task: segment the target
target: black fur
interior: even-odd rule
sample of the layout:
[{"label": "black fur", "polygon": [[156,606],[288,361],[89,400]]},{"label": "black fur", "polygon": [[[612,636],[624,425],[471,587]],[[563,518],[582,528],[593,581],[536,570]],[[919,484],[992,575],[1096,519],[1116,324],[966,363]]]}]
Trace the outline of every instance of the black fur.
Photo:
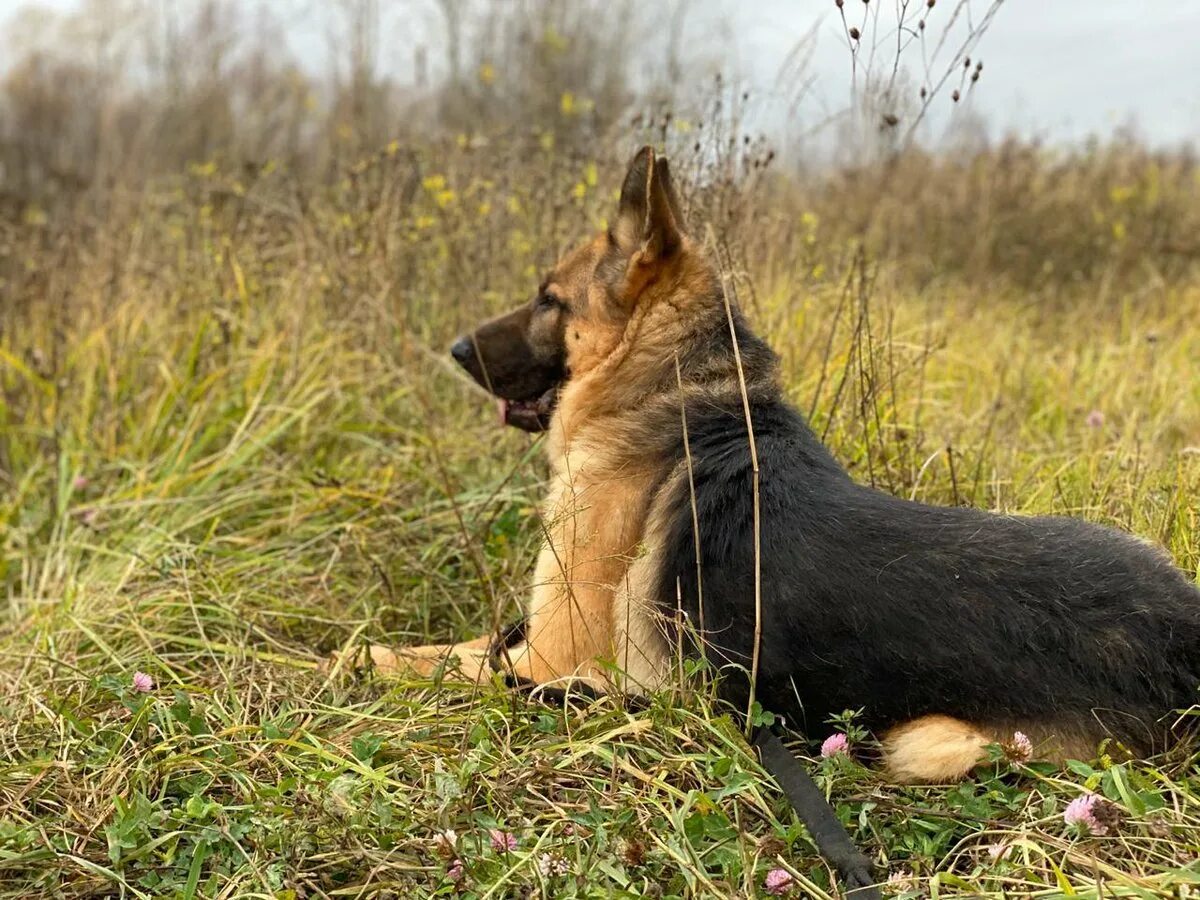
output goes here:
[{"label": "black fur", "polygon": [[[762,643],[757,695],[763,704],[805,730],[820,731],[830,715],[864,707],[868,725],[880,728],[936,712],[983,724],[1043,722],[1097,736],[1110,734],[1140,750],[1162,747],[1171,710],[1195,704],[1200,677],[1200,593],[1160,550],[1116,530],[1069,518],[1008,516],[906,501],[854,483],[813,434],[802,416],[779,399],[759,399],[751,407],[760,468],[761,525]],[[686,410],[700,528],[700,573],[709,658],[749,667],[755,625],[752,472],[743,410],[739,400],[721,408],[698,404]],[[699,625],[696,557],[687,484],[675,495],[660,588],[662,606],[673,612],[679,583],[686,612]],[[729,698],[744,702],[748,680],[736,675],[724,681]],[[752,352],[765,346],[747,334]]]}]

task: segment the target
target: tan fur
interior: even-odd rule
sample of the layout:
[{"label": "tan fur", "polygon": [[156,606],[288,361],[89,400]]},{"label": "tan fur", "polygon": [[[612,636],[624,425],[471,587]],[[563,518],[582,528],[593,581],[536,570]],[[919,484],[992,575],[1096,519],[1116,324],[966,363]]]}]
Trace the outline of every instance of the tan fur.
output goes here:
[{"label": "tan fur", "polygon": [[553,483],[543,516],[547,542],[539,557],[527,614],[527,642],[513,652],[513,669],[518,676],[544,684],[572,676],[584,678],[598,688],[609,685],[604,664],[615,662],[616,654],[613,605],[615,591],[622,585],[638,550],[652,486],[652,473],[629,460],[615,459],[578,441],[553,462]]},{"label": "tan fur", "polygon": [[1059,763],[1069,758],[1088,759],[1094,755],[1094,741],[1086,735],[1043,722],[981,726],[943,715],[927,715],[892,728],[882,738],[884,766],[890,777],[899,782],[910,783],[959,781],[987,757],[986,748],[989,744],[1004,744],[1011,741],[1015,732],[1020,731],[1030,739],[1034,749],[1034,758]]},{"label": "tan fur", "polygon": [[991,741],[983,732],[963,721],[940,715],[931,715],[914,720],[892,729],[883,736],[884,765],[890,776],[899,782],[938,782],[959,780],[968,774],[986,755],[985,748]]},{"label": "tan fur", "polygon": [[[629,567],[624,580],[618,587],[614,599],[613,625],[618,667],[625,680],[621,687],[628,693],[644,694],[663,688],[669,681],[671,648],[667,644],[661,610],[651,598],[656,593],[658,573],[662,570],[660,555],[669,521],[665,513],[666,506],[651,507],[644,529],[643,551]],[[660,496],[670,496],[678,482],[686,477],[686,468],[679,464],[658,492]]]},{"label": "tan fur", "polygon": [[[441,668],[445,678],[450,681],[464,680],[473,683],[485,682],[491,675],[488,650],[491,643],[490,635],[471,640],[455,644],[431,645],[409,648],[393,649],[377,644],[368,645],[367,651],[374,669],[380,674],[386,676],[409,674],[424,677],[430,677]],[[342,654],[335,654],[331,665],[337,665],[341,660]]]}]

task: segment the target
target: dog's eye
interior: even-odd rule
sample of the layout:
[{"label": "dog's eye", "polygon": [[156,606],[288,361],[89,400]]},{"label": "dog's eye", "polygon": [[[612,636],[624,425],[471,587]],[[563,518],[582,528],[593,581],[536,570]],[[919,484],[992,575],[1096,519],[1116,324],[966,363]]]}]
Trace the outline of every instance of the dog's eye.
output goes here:
[{"label": "dog's eye", "polygon": [[544,292],[537,297],[537,305],[540,310],[561,309],[566,309],[566,305],[556,296],[548,292]]}]

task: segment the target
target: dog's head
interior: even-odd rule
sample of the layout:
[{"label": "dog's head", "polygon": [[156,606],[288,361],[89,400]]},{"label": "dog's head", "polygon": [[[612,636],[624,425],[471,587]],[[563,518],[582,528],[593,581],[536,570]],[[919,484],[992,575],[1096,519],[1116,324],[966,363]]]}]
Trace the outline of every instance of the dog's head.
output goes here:
[{"label": "dog's head", "polygon": [[516,310],[489,321],[455,341],[450,353],[480,385],[499,398],[503,422],[534,433],[548,427],[560,389],[568,379],[581,377],[602,363],[620,345],[627,326],[656,283],[661,283],[680,262],[687,244],[680,207],[665,158],[656,158],[651,147],[643,147],[632,160],[622,188],[617,216],[610,228],[564,256],[539,286],[534,297]]}]

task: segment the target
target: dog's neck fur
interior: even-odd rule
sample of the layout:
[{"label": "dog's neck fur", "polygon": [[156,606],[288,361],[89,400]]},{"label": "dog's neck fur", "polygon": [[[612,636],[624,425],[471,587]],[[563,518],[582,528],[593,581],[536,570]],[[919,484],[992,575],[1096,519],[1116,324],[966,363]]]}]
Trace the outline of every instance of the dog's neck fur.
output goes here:
[{"label": "dog's neck fur", "polygon": [[[619,341],[599,364],[571,379],[562,389],[546,449],[552,465],[579,443],[592,443],[588,435],[597,433],[611,450],[604,455],[614,464],[626,465],[624,458],[644,457],[647,443],[657,443],[664,435],[639,435],[637,423],[644,419],[638,412],[648,404],[681,407],[688,398],[700,392],[712,399],[740,398],[743,378],[751,400],[776,399],[781,394],[777,358],[761,340],[749,330],[737,309],[732,309],[733,333],[720,277],[698,246],[687,240],[678,257],[662,267],[643,287]],[[627,432],[630,440],[623,445],[612,439],[614,429]],[[729,349],[730,342],[738,343],[742,373]],[[679,353],[679,347],[689,348],[685,356]]]}]

